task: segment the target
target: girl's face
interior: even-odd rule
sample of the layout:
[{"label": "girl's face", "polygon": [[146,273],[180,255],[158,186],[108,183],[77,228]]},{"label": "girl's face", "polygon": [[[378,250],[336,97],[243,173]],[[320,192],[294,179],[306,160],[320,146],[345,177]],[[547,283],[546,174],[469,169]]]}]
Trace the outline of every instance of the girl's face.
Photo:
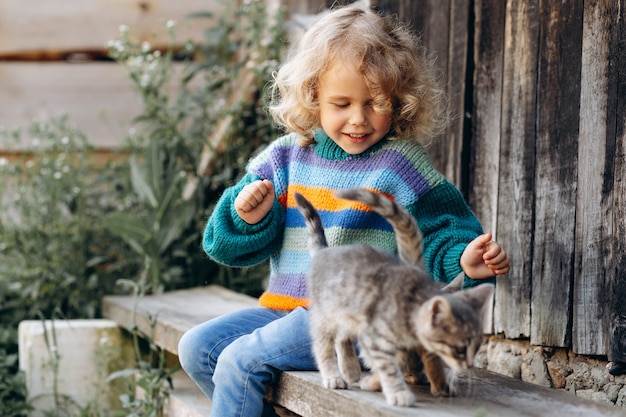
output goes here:
[{"label": "girl's face", "polygon": [[320,78],[318,92],[320,115],[320,124],[325,133],[347,153],[355,155],[363,152],[378,142],[389,132],[391,125],[391,115],[376,113],[372,106],[373,99],[369,89],[353,64],[336,60]]}]

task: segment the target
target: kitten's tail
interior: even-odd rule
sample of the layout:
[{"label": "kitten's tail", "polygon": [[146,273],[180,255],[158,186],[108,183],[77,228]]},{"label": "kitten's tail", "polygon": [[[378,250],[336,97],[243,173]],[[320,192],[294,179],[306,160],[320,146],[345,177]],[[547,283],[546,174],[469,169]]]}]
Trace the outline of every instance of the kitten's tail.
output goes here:
[{"label": "kitten's tail", "polygon": [[403,207],[379,193],[376,193],[363,188],[350,189],[340,190],[335,193],[337,197],[361,202],[369,206],[372,210],[385,218],[392,226],[395,232],[398,252],[398,256],[406,263],[410,265],[418,265],[421,261],[422,256],[421,243],[421,234],[413,216]]},{"label": "kitten's tail", "polygon": [[305,220],[309,233],[308,245],[312,256],[320,249],[326,248],[328,246],[321,220],[316,210],[310,202],[302,195],[296,192],[294,195],[298,209],[305,219]]}]

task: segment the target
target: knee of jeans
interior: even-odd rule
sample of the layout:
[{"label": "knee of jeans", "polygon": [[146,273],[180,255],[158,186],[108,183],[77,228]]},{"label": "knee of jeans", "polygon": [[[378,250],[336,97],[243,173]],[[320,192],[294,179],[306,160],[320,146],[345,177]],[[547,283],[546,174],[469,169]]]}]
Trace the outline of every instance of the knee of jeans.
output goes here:
[{"label": "knee of jeans", "polygon": [[261,363],[259,358],[249,349],[242,348],[241,343],[237,343],[239,339],[225,348],[221,353],[217,361],[214,374],[214,380],[219,380],[223,378],[230,381],[239,377],[245,378],[249,374],[254,372]]},{"label": "knee of jeans", "polygon": [[193,374],[194,372],[199,370],[199,367],[203,361],[202,354],[204,349],[200,342],[199,338],[194,334],[193,329],[183,334],[178,344],[178,355],[181,367],[189,374]]}]

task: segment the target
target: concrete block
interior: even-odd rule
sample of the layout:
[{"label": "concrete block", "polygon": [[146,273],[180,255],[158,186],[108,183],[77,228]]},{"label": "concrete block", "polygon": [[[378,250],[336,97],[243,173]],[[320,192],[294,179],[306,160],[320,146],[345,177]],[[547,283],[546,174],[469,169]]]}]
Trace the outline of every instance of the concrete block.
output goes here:
[{"label": "concrete block", "polygon": [[91,409],[106,410],[119,408],[118,396],[123,392],[123,381],[106,382],[107,376],[117,370],[133,367],[134,359],[131,339],[111,320],[55,320],[53,321],[27,321],[21,322],[18,329],[19,337],[19,358],[20,368],[25,374],[26,384],[29,398],[36,409],[30,417],[42,417],[44,411],[65,411],[69,415],[75,415],[76,411],[87,406]]}]

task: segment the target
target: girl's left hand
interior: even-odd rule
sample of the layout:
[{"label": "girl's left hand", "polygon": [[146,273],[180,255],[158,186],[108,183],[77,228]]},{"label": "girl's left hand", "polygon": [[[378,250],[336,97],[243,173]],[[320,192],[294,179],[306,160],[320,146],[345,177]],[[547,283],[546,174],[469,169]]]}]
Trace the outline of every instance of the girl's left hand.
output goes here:
[{"label": "girl's left hand", "polygon": [[469,278],[476,279],[483,279],[498,275],[506,274],[510,269],[510,261],[507,254],[496,241],[492,241],[492,233],[486,233],[473,240],[467,247],[463,253],[460,260],[461,266],[464,272]]}]

